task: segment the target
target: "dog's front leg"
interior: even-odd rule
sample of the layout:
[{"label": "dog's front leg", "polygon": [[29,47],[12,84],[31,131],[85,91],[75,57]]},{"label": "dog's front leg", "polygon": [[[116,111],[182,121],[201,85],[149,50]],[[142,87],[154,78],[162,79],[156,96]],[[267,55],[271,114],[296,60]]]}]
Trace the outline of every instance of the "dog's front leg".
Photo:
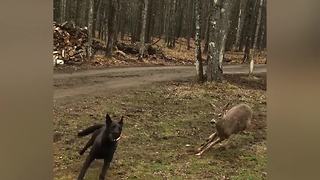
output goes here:
[{"label": "dog's front leg", "polygon": [[84,177],[87,170],[94,159],[90,154],[89,154],[86,159],[84,163],[82,168],[78,177],[78,180],[83,180]]},{"label": "dog's front leg", "polygon": [[101,172],[99,176],[99,180],[105,180],[106,173],[110,165],[110,162],[106,160],[104,160],[104,162]]}]

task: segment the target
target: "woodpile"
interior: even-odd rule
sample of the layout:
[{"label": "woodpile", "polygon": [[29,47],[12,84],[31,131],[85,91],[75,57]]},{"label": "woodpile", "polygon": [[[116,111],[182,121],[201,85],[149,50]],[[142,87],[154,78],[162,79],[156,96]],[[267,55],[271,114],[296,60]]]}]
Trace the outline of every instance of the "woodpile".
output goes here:
[{"label": "woodpile", "polygon": [[53,26],[53,37],[54,41],[53,56],[53,61],[62,60],[67,64],[70,63],[78,62],[80,63],[85,59],[86,55],[86,45],[88,38],[87,28],[82,28],[76,27],[72,24],[68,23],[58,24],[54,23]]},{"label": "woodpile", "polygon": [[[62,24],[53,23],[53,40],[54,44],[53,51],[53,65],[60,64],[79,64],[83,63],[87,56],[87,52],[86,49],[88,45],[88,31],[86,27],[84,28],[76,27],[73,23],[66,22]],[[122,42],[118,42],[116,46],[114,46],[113,52],[116,56],[120,56],[123,58],[128,58],[127,54],[135,55],[139,55],[139,46],[136,44],[127,44]],[[92,47],[92,51],[93,55],[104,55],[105,51],[106,51],[106,47],[105,43],[97,39],[93,39],[91,47]],[[148,44],[146,46],[146,56],[150,55],[163,56],[163,54],[161,50],[157,48],[152,47],[152,45]]]}]

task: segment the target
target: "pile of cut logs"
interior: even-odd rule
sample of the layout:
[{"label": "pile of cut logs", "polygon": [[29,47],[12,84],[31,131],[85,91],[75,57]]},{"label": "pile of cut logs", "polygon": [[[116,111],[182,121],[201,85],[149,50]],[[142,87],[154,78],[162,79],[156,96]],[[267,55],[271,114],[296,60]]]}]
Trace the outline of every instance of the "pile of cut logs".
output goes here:
[{"label": "pile of cut logs", "polygon": [[53,58],[54,62],[61,61],[67,64],[69,63],[78,62],[80,63],[85,59],[86,55],[86,45],[88,36],[87,29],[85,28],[80,28],[68,23],[58,24],[54,23],[53,26],[53,39],[54,43],[53,52]]},{"label": "pile of cut logs", "polygon": [[[73,23],[67,22],[61,24],[53,23],[53,40],[54,44],[53,51],[53,65],[60,64],[79,64],[83,63],[87,56],[87,51],[86,51],[88,44],[88,31],[86,27],[82,28],[76,27]],[[115,54],[119,54],[124,57],[127,57],[126,54],[130,54],[135,55],[139,54],[139,49],[138,45],[134,44],[128,44],[117,42],[115,49]],[[103,52],[107,49],[105,43],[93,38],[92,46],[91,44],[92,50],[95,55],[98,51]],[[162,52],[158,49],[154,48],[150,45],[148,45],[146,50],[146,54],[151,55],[162,55]]]}]

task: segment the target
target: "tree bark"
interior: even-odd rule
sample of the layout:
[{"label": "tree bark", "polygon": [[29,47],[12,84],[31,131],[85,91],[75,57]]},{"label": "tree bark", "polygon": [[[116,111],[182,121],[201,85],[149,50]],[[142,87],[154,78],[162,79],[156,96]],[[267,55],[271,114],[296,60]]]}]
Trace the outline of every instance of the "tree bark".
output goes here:
[{"label": "tree bark", "polygon": [[93,34],[92,30],[93,18],[93,2],[94,4],[93,0],[88,0],[89,5],[88,22],[88,35],[87,52],[87,56],[89,60],[91,59],[92,55],[92,42]]},{"label": "tree bark", "polygon": [[[190,40],[192,33],[192,26],[193,26],[191,22],[192,22],[193,13],[188,13],[188,17],[187,15],[188,20],[186,24],[187,24],[187,50],[190,50],[191,46],[190,48]],[[193,9],[193,0],[189,0],[187,1],[188,5],[188,8],[189,12],[194,12]]]},{"label": "tree bark", "polygon": [[66,0],[60,0],[60,23],[63,23],[66,19],[65,20],[66,16]]},{"label": "tree bark", "polygon": [[139,0],[137,6],[139,7],[136,7],[136,12],[134,12],[135,14],[134,18],[132,18],[132,24],[133,22],[132,27],[133,25],[132,29],[132,33],[131,42],[134,43],[137,41],[139,41],[140,36],[141,32],[141,27],[142,23],[141,20],[143,8],[143,1]]},{"label": "tree bark", "polygon": [[144,8],[142,12],[142,25],[140,37],[140,46],[139,55],[139,59],[143,59],[145,50],[145,40],[146,24],[147,19],[148,5],[148,0],[144,0]]},{"label": "tree bark", "polygon": [[255,49],[256,50],[258,46],[258,40],[257,42],[259,33],[261,23],[261,19],[263,0],[258,0],[260,1],[259,4],[259,8],[258,13],[256,26],[255,31],[255,37],[254,35],[255,39],[254,37],[253,49]]},{"label": "tree bark", "polygon": [[113,45],[116,45],[118,42],[119,26],[119,21],[120,23],[119,17],[120,1],[121,0],[116,0],[114,5],[115,9],[115,12],[114,17],[115,15],[114,19],[115,17],[114,22],[114,31],[113,36],[114,34],[113,41]]},{"label": "tree bark", "polygon": [[99,14],[102,1],[103,0],[96,0],[98,1],[94,4],[93,19],[93,24],[92,26],[93,36],[95,39],[96,34],[96,30],[97,22]]},{"label": "tree bark", "polygon": [[220,12],[221,12],[221,28],[219,38],[220,36],[219,51],[219,68],[222,69],[223,60],[224,56],[226,43],[227,37],[229,31],[230,25],[230,18],[231,12],[234,6],[234,0],[224,0],[223,7]]},{"label": "tree bark", "polygon": [[235,42],[232,49],[235,50],[240,50],[240,40],[244,22],[245,15],[243,11],[244,11],[246,3],[246,0],[239,0],[240,2],[239,6],[239,10],[237,26],[235,41]]},{"label": "tree bark", "polygon": [[243,60],[242,64],[243,63],[249,62],[247,61],[250,60],[250,49],[252,48],[254,36],[254,32],[256,23],[256,17],[255,19],[257,1],[260,1],[258,0],[254,0],[249,4],[247,5],[249,6],[247,10],[248,16],[246,17],[247,21],[246,28],[244,31],[244,37],[245,47]]},{"label": "tree bark", "polygon": [[222,0],[216,0],[212,11],[211,9],[212,15],[212,19],[211,17],[210,23],[212,28],[210,28],[210,40],[208,52],[208,56],[207,77],[207,81],[212,82],[210,81],[215,81],[220,82],[222,79],[222,69],[220,69],[219,64],[219,49],[220,49],[218,44],[219,40],[219,32],[221,29],[221,24],[219,23],[220,17],[220,13],[222,5]]},{"label": "tree bark", "polygon": [[255,33],[253,45],[253,51],[251,52],[252,54],[250,58],[250,63],[249,74],[253,74],[254,64],[254,60],[257,54],[257,52],[258,40],[257,42],[260,27],[261,21],[261,14],[263,2],[263,0],[259,0],[260,2],[259,1],[259,6],[257,20],[255,31]]},{"label": "tree bark", "polygon": [[203,79],[203,68],[201,52],[201,35],[200,37],[201,28],[200,30],[201,22],[200,12],[201,12],[200,0],[195,0],[195,17],[196,15],[195,22],[196,31],[195,34],[195,51],[196,65],[196,69],[198,81],[202,81]]},{"label": "tree bark", "polygon": [[172,5],[170,10],[169,19],[169,23],[168,40],[167,47],[172,48],[176,47],[175,46],[175,29],[176,25],[175,27],[176,13],[176,8],[177,0],[173,0]]},{"label": "tree bark", "polygon": [[114,38],[115,27],[115,23],[116,17],[115,19],[116,12],[116,8],[115,6],[117,2],[117,0],[110,0],[109,4],[109,8],[108,25],[108,33],[107,38],[108,38],[106,50],[106,57],[111,57],[112,55],[113,46]]},{"label": "tree bark", "polygon": [[146,43],[150,43],[151,41],[151,37],[153,36],[154,22],[154,14],[156,13],[157,9],[158,8],[154,8],[154,0],[150,0],[148,3],[147,16],[146,31],[145,40]]},{"label": "tree bark", "polygon": [[207,54],[208,52],[209,37],[210,30],[209,32],[210,28],[210,16],[211,18],[210,14],[207,18],[206,32],[205,39],[205,43],[203,51],[204,54]]}]

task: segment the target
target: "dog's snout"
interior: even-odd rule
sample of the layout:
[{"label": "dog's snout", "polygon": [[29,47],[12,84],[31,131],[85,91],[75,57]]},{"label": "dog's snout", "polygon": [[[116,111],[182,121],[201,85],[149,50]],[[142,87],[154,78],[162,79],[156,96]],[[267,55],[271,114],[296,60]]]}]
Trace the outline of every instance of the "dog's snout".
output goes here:
[{"label": "dog's snout", "polygon": [[116,138],[120,136],[120,133],[116,132],[112,133],[113,137],[117,137]]}]

